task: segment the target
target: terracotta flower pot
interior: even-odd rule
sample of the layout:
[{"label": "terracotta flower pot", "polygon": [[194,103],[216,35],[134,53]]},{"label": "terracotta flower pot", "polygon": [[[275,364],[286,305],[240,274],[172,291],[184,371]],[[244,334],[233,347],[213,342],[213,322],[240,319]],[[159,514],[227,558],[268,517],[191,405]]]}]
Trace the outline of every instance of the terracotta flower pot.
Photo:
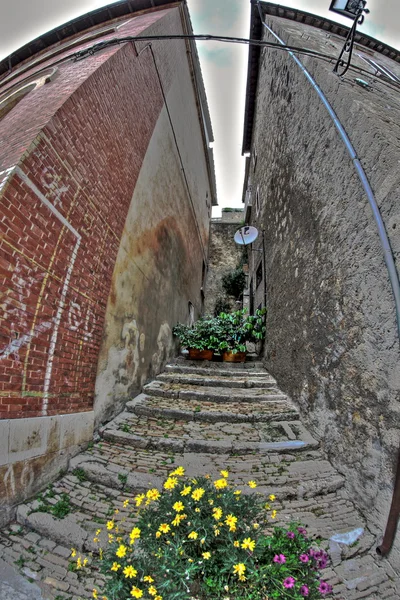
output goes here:
[{"label": "terracotta flower pot", "polygon": [[189,359],[192,360],[204,360],[211,361],[213,357],[214,351],[212,350],[199,350],[191,348],[189,348]]},{"label": "terracotta flower pot", "polygon": [[234,362],[236,363],[245,362],[246,356],[246,352],[239,352],[235,353],[229,352],[223,352],[222,356],[224,362]]}]

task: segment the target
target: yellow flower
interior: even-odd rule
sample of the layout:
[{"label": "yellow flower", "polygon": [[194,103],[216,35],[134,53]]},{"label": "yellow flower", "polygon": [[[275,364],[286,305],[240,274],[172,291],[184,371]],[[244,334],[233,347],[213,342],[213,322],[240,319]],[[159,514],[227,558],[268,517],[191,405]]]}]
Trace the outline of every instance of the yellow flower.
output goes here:
[{"label": "yellow flower", "polygon": [[155,600],[163,600],[161,595],[157,595],[154,599]]},{"label": "yellow flower", "polygon": [[99,548],[99,554],[100,560],[103,560],[103,549],[101,548]]},{"label": "yellow flower", "polygon": [[101,533],[101,529],[97,529],[95,535],[97,536]]},{"label": "yellow flower", "polygon": [[171,490],[175,488],[178,483],[178,479],[175,477],[170,477],[165,481],[164,486],[164,488],[168,490]]},{"label": "yellow flower", "polygon": [[273,510],[271,513],[271,518],[274,519],[275,519],[277,514],[277,510]]},{"label": "yellow flower", "polygon": [[86,567],[87,563],[88,565],[88,560],[86,557],[83,562],[83,567]]},{"label": "yellow flower", "polygon": [[157,590],[154,586],[150,586],[148,589],[148,591],[149,595],[154,596],[158,595],[157,594]]},{"label": "yellow flower", "polygon": [[108,534],[108,539],[109,543],[112,543],[114,540],[114,535],[112,534]]},{"label": "yellow flower", "polygon": [[260,526],[258,523],[254,523],[253,525],[253,529],[257,530]]},{"label": "yellow flower", "polygon": [[162,535],[160,531],[157,531],[155,535],[157,539],[161,537],[161,535]]},{"label": "yellow flower", "polygon": [[95,589],[93,589],[92,594],[94,599],[96,600],[98,597],[98,591]]},{"label": "yellow flower", "polygon": [[112,530],[114,527],[114,521],[108,521],[106,525],[106,526],[108,530]]},{"label": "yellow flower", "polygon": [[188,495],[191,491],[191,486],[184,486],[183,490],[180,493],[180,495],[184,496]]},{"label": "yellow flower", "polygon": [[230,531],[235,531],[236,529],[236,524],[238,519],[234,515],[230,514],[226,517],[225,522],[225,524],[229,526]]},{"label": "yellow flower", "polygon": [[76,549],[72,548],[71,549],[71,557],[75,557],[77,553]]},{"label": "yellow flower", "polygon": [[99,542],[99,538],[98,537],[94,537],[93,540],[94,543],[98,543]]},{"label": "yellow flower", "polygon": [[256,542],[249,537],[244,539],[241,545],[242,548],[246,550],[247,549],[253,552],[256,544]]},{"label": "yellow flower", "polygon": [[233,495],[240,496],[241,492],[242,494],[241,490],[237,490],[233,493],[235,494]]},{"label": "yellow flower", "polygon": [[145,582],[151,583],[155,581],[154,580],[151,576],[144,576],[143,579],[144,583]]},{"label": "yellow flower", "polygon": [[246,581],[247,578],[243,575],[240,575],[239,577],[239,581],[243,582]]},{"label": "yellow flower", "polygon": [[115,515],[119,514],[119,509],[115,509],[114,514],[117,514]]},{"label": "yellow flower", "polygon": [[160,496],[161,495],[157,488],[153,488],[149,490],[148,489],[146,496],[149,500],[154,501],[158,500],[158,499]]},{"label": "yellow flower", "polygon": [[124,568],[123,572],[126,578],[131,578],[136,577],[137,573],[137,570],[131,565],[129,565]]},{"label": "yellow flower", "polygon": [[220,534],[220,531],[217,527],[214,531],[214,535],[217,536]]},{"label": "yellow flower", "polygon": [[195,508],[195,512],[198,513],[202,512],[201,511],[200,508]]},{"label": "yellow flower", "polygon": [[129,499],[126,499],[123,503],[124,508],[128,507],[129,503]]},{"label": "yellow flower", "polygon": [[214,481],[214,485],[217,490],[223,489],[223,488],[227,487],[227,480],[224,478]]},{"label": "yellow flower", "polygon": [[237,541],[234,541],[233,545],[237,548],[241,547],[240,546],[240,542],[236,540]]},{"label": "yellow flower", "polygon": [[206,491],[202,488],[196,488],[191,495],[192,498],[196,501],[200,500],[204,494],[205,492]]},{"label": "yellow flower", "polygon": [[211,506],[215,503],[214,502],[212,499],[209,499],[208,502]]},{"label": "yellow flower", "polygon": [[228,478],[229,474],[230,473],[226,470],[221,470],[220,473],[224,478]]},{"label": "yellow flower", "polygon": [[129,535],[130,539],[130,545],[133,545],[135,541],[135,540],[140,538],[141,531],[140,528],[134,527],[130,533]]},{"label": "yellow flower", "polygon": [[269,496],[269,500],[273,502],[276,498],[277,497],[273,494],[270,494]]},{"label": "yellow flower", "polygon": [[133,587],[131,590],[130,594],[135,598],[141,598],[143,595],[143,591],[136,587]]},{"label": "yellow flower", "polygon": [[76,562],[77,569],[81,569],[82,567],[81,557],[78,557],[78,558]]},{"label": "yellow flower", "polygon": [[177,514],[172,522],[172,525],[177,526],[179,526],[182,520],[184,520],[186,517],[187,516],[183,514],[181,515]]},{"label": "yellow flower", "polygon": [[134,499],[137,508],[138,507],[142,504],[142,503],[145,498],[145,494],[138,494]]},{"label": "yellow flower", "polygon": [[209,552],[204,552],[203,554],[202,552],[202,557],[206,560],[210,559],[211,557],[211,553]]},{"label": "yellow flower", "polygon": [[172,508],[177,512],[180,512],[184,510],[184,506],[182,502],[178,501],[179,502],[175,502]]},{"label": "yellow flower", "polygon": [[189,540],[190,539],[196,540],[198,536],[198,533],[194,531],[192,531],[188,536]]},{"label": "yellow flower", "polygon": [[117,572],[121,567],[121,565],[116,562],[113,562],[113,566],[112,564],[111,570]]},{"label": "yellow flower", "polygon": [[251,488],[255,488],[257,487],[257,483],[253,480],[251,480],[248,482],[248,486]]},{"label": "yellow flower", "polygon": [[205,538],[203,538],[200,540],[200,544],[203,545],[205,542]]},{"label": "yellow flower", "polygon": [[172,472],[171,471],[170,476],[175,476],[175,475],[179,476],[183,476],[185,472],[185,469],[181,466],[180,466]]},{"label": "yellow flower", "polygon": [[169,525],[165,523],[164,523],[159,526],[159,530],[158,531],[162,533],[168,533],[170,530],[171,529]]},{"label": "yellow flower", "polygon": [[233,573],[238,575],[239,577],[244,575],[245,570],[246,572],[246,568],[245,564],[241,563],[239,563],[233,566]]},{"label": "yellow flower", "polygon": [[266,503],[264,507],[265,507],[265,509],[269,510],[271,508],[270,505],[271,504]]},{"label": "yellow flower", "polygon": [[126,554],[127,550],[127,547],[121,544],[118,548],[117,553],[116,551],[116,556],[120,557],[118,558],[123,558]]},{"label": "yellow flower", "polygon": [[221,519],[223,512],[221,508],[220,507],[218,507],[213,508],[213,518],[218,521]]}]

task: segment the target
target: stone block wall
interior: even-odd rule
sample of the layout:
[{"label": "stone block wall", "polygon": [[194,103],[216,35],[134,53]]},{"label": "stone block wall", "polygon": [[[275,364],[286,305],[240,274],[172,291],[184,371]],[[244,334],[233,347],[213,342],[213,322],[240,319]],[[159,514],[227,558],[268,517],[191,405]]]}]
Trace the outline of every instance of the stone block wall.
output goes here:
[{"label": "stone block wall", "polygon": [[[265,363],[279,384],[300,406],[305,417],[339,471],[346,476],[347,490],[364,512],[371,529],[380,539],[388,517],[400,440],[400,355],[394,302],[377,230],[370,207],[350,157],[326,109],[299,67],[287,53],[266,48],[261,54],[252,150],[257,152],[257,165],[250,181],[254,190],[259,187],[260,211],[257,216],[254,205],[250,223],[265,230],[268,317]],[[398,90],[387,81],[362,74],[371,87],[364,89],[355,82],[361,75],[351,69],[343,80],[332,73],[332,63],[308,57],[299,57],[326,95],[351,139],[376,196],[399,268],[400,252],[400,106]],[[289,45],[304,46],[337,56],[344,39],[307,25],[267,15],[267,24]],[[376,52],[374,58],[400,77],[400,66]],[[400,536],[390,557],[394,564],[400,565]],[[366,63],[355,53],[355,65],[366,67]],[[265,40],[276,41],[266,30]]]}]

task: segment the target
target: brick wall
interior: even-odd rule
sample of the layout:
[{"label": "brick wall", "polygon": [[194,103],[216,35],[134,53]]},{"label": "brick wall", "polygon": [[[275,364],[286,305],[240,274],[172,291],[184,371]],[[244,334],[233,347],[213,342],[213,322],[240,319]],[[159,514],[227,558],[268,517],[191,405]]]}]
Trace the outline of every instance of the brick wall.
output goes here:
[{"label": "brick wall", "polygon": [[[162,105],[162,99],[150,54],[144,55],[138,62],[133,44],[120,47],[114,47],[84,61],[61,65],[55,80],[28,95],[0,122],[0,135],[4,144],[9,140],[8,155],[3,156],[3,167],[15,164],[17,154],[26,151],[2,188],[1,195],[1,302],[0,419],[86,411],[91,409],[104,316],[114,264],[128,208],[145,153]],[[47,121],[30,144],[28,138]],[[153,21],[165,15],[164,11],[152,16]]]}]

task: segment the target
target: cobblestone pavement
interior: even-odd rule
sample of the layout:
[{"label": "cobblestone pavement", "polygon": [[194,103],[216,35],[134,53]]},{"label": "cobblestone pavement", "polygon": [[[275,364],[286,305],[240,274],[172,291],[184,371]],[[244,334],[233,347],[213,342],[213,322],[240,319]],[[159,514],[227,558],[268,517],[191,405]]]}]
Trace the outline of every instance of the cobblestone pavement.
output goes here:
[{"label": "cobblestone pavement", "polygon": [[[159,486],[173,465],[184,465],[188,476],[207,474],[217,477],[221,469],[229,469],[231,482],[245,491],[249,478],[258,480],[258,492],[277,495],[276,507],[282,525],[294,518],[303,522],[311,535],[318,535],[332,558],[323,578],[333,585],[335,600],[400,600],[397,589],[398,577],[385,559],[380,559],[375,552],[376,540],[345,491],[343,478],[324,457],[317,442],[303,426],[296,408],[259,363],[251,362],[243,364],[195,363],[178,359],[175,364],[168,365],[164,373],[144,388],[143,393],[128,403],[125,411],[101,430],[101,439],[71,461],[69,472],[42,493],[41,497],[18,507],[17,522],[8,525],[0,534],[0,555],[5,562],[0,573],[0,600],[77,600],[91,597],[93,587],[102,587],[102,577],[94,570],[85,575],[69,569],[70,548],[88,552],[94,549],[93,536],[112,514],[120,523],[120,529],[131,529],[134,520],[123,501],[151,487]],[[363,529],[362,535],[351,545],[330,538]],[[49,510],[67,499],[69,511],[64,518],[57,518]]]}]

